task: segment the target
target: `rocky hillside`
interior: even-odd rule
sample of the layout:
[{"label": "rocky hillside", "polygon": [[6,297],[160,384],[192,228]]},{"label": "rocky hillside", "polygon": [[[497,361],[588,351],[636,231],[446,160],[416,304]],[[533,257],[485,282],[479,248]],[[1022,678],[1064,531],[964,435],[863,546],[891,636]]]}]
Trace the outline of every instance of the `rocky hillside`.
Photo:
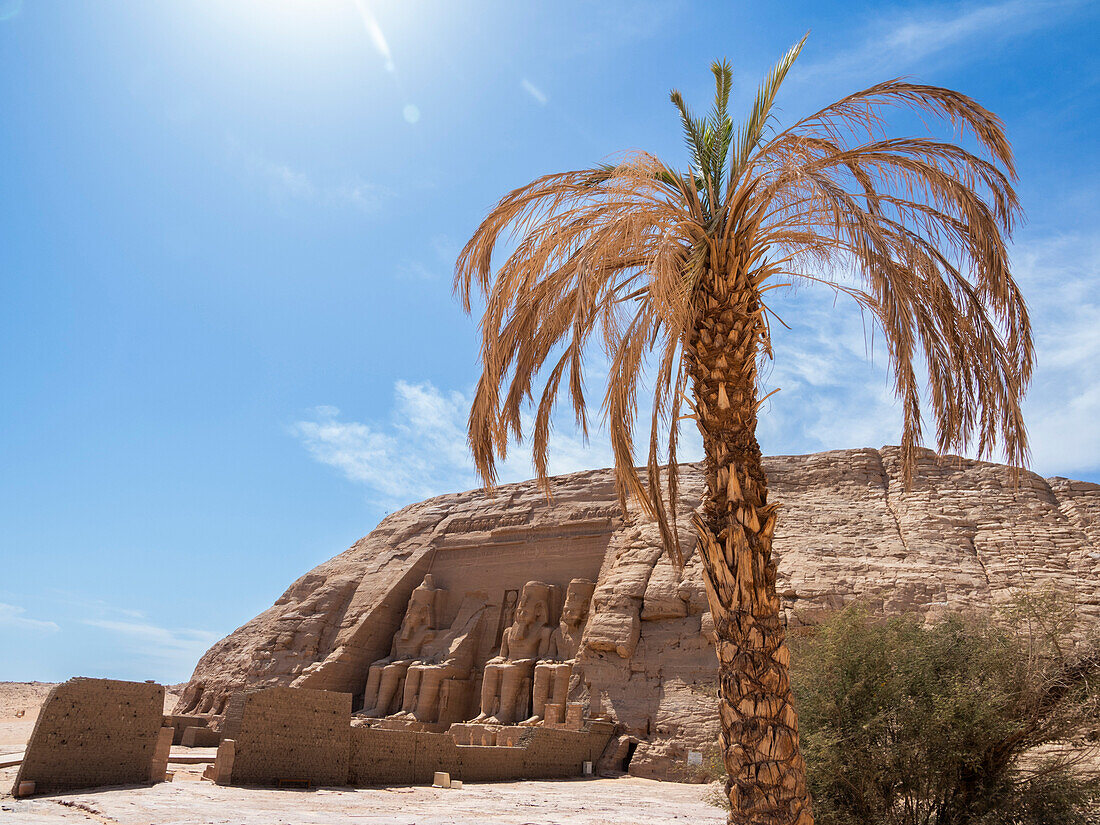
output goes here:
[{"label": "rocky hillside", "polygon": [[[581,676],[574,695],[618,719],[639,743],[630,766],[632,774],[673,778],[684,775],[687,752],[713,742],[715,664],[706,634],[707,608],[694,552],[679,572],[661,550],[655,525],[635,513],[622,517],[609,470],[556,477],[549,502],[532,482],[433,498],[396,512],[349,549],[296,580],[275,605],[212,647],[201,659],[176,712],[221,713],[231,692],[247,686],[292,684],[361,694],[370,662],[386,654],[413,587],[429,572],[447,594],[437,626],[451,621],[465,592],[479,592],[502,619],[488,625],[477,654],[481,663],[494,654],[509,596],[531,578],[562,586],[577,575],[598,581],[578,663]],[[825,613],[858,598],[886,612],[916,611],[925,614],[995,605],[1021,589],[1057,589],[1076,598],[1083,618],[1100,623],[1100,485],[1014,472],[1001,465],[923,453],[910,490],[903,489],[896,447],[767,458],[771,498],[783,504],[776,539],[783,607],[789,628],[814,623]],[[698,467],[684,466],[685,509],[696,506],[703,487]],[[686,512],[678,522],[686,546],[694,545]]]}]

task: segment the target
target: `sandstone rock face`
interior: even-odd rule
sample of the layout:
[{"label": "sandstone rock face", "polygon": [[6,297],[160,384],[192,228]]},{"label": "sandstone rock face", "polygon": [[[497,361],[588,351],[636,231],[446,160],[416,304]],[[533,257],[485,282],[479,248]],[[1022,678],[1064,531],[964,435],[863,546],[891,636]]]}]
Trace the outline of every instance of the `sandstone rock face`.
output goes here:
[{"label": "sandstone rock face", "polygon": [[[588,623],[576,661],[573,700],[587,702],[591,712],[611,715],[635,744],[629,772],[654,778],[689,779],[699,775],[687,753],[712,749],[718,732],[715,708],[716,664],[707,633],[711,627],[688,515],[703,495],[703,480],[697,466],[682,467],[683,508],[677,524],[687,563],[678,571],[662,550],[656,526],[637,511],[622,515],[609,469],[555,477],[550,501],[532,482],[438,497],[408,507],[386,518],[370,535],[296,581],[273,606],[204,654],[175,712],[221,714],[231,693],[246,687],[286,685],[352,693],[358,709],[370,663],[387,654],[412,590],[427,572],[448,594],[438,626],[450,625],[466,592],[483,592],[490,608],[477,649],[478,668],[497,651],[516,593],[533,577],[556,586],[561,595],[572,577],[597,581]],[[1000,465],[924,452],[908,492],[902,484],[897,447],[766,458],[771,500],[783,504],[775,541],[784,614],[789,628],[813,624],[826,614],[858,598],[887,613],[916,612],[932,617],[949,610],[990,608],[1021,590],[1056,589],[1075,598],[1082,618],[1100,623],[1100,485],[1014,472]],[[630,753],[624,738],[619,754]]]}]

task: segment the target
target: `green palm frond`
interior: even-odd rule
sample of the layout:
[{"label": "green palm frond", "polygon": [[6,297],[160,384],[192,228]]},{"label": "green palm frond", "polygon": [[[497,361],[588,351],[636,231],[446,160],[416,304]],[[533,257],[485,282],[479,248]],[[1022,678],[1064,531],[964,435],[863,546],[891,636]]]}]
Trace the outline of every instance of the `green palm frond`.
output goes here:
[{"label": "green palm frond", "polygon": [[753,151],[759,144],[771,115],[776,96],[791,67],[801,51],[809,35],[808,31],[799,42],[793,46],[788,51],[769,72],[757,93],[750,116],[737,130],[737,144],[731,168],[727,193],[732,190]]},{"label": "green palm frond", "polygon": [[698,118],[691,113],[678,90],[672,90],[670,97],[680,116],[686,144],[692,159],[692,165],[697,177],[696,185],[703,196],[707,214],[713,214],[719,202],[720,186],[723,179],[734,131],[728,112],[728,106],[732,85],[732,68],[726,60],[714,61],[711,68],[715,78],[715,100],[711,111],[706,118]]},{"label": "green palm frond", "polygon": [[705,123],[692,115],[685,102],[681,93],[677,90],[673,90],[670,94],[670,100],[676,106],[680,116],[686,145],[691,155],[693,168],[704,171],[705,161],[704,148],[706,144],[705,137]]},{"label": "green palm frond", "polygon": [[732,84],[732,68],[727,60],[713,62],[711,69],[715,77],[716,94],[714,106],[708,122],[714,134],[710,149],[710,170],[714,180],[719,181],[723,179],[733,134],[733,125],[728,113],[728,105]]}]

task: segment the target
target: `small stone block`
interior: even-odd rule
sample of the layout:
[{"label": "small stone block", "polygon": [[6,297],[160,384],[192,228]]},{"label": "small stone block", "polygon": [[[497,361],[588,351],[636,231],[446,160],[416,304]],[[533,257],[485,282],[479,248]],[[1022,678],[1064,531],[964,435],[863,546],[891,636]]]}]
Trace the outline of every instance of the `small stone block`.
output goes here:
[{"label": "small stone block", "polygon": [[560,726],[563,719],[564,709],[564,705],[559,703],[555,704],[547,703],[544,709],[544,717],[543,726],[550,728],[555,728]]},{"label": "small stone block", "polygon": [[462,780],[451,780],[450,787],[452,789],[462,789],[463,785]]},{"label": "small stone block", "polygon": [[451,788],[451,781],[449,773],[445,772],[434,772],[433,787],[444,788]]},{"label": "small stone block", "polygon": [[150,765],[150,774],[149,781],[155,783],[165,781],[170,752],[175,731],[171,726],[161,727]]},{"label": "small stone block", "polygon": [[584,707],[582,703],[569,703],[566,708],[565,728],[571,730],[580,730],[583,726],[583,715]]},{"label": "small stone block", "polygon": [[184,747],[217,747],[221,738],[219,733],[205,726],[189,726],[184,729],[180,744]]},{"label": "small stone block", "polygon": [[22,781],[18,783],[15,795],[17,797],[24,797],[33,795],[37,784],[33,781]]},{"label": "small stone block", "polygon": [[225,739],[219,744],[214,766],[214,780],[216,784],[227,785],[231,783],[235,753],[236,741],[231,739]]}]

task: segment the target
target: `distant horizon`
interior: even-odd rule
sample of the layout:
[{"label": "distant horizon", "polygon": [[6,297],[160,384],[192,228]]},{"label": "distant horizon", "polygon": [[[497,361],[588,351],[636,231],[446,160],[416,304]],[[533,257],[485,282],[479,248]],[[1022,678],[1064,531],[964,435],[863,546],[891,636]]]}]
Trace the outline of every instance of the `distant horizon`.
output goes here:
[{"label": "distant horizon", "polygon": [[[466,416],[478,373],[477,318],[466,317],[450,293],[454,258],[487,210],[508,191],[544,173],[587,166],[637,147],[682,165],[685,159],[670,88],[703,111],[713,93],[709,61],[728,55],[734,67],[733,109],[739,118],[766,69],[809,29],[810,39],[779,99],[782,124],[856,89],[899,75],[960,90],[1003,118],[1014,147],[1026,220],[1014,234],[1012,265],[1032,311],[1039,362],[1025,408],[1036,474],[1100,483],[1100,185],[1099,6],[1081,0],[875,3],[859,0],[803,11],[778,3],[722,6],[679,0],[531,6],[484,0],[474,7],[379,0],[193,0],[39,3],[0,2],[0,97],[7,127],[0,135],[0,379],[11,401],[0,409],[0,663],[0,680],[55,682],[76,674],[181,684],[205,649],[271,605],[289,584],[408,502],[479,486],[466,445]],[[807,290],[778,298],[775,308],[791,328],[776,334],[776,360],[761,373],[765,391],[781,388],[762,409],[759,438],[767,455],[795,455],[897,442],[902,428],[880,348],[858,311],[826,292]],[[553,473],[610,467],[609,440],[598,426],[586,445],[566,410],[555,422]],[[518,447],[502,469],[502,483],[530,476],[530,452]],[[596,358],[587,391],[597,399],[604,376]],[[893,132],[917,131],[920,122],[899,113]],[[684,460],[701,456],[688,430]]]}]

